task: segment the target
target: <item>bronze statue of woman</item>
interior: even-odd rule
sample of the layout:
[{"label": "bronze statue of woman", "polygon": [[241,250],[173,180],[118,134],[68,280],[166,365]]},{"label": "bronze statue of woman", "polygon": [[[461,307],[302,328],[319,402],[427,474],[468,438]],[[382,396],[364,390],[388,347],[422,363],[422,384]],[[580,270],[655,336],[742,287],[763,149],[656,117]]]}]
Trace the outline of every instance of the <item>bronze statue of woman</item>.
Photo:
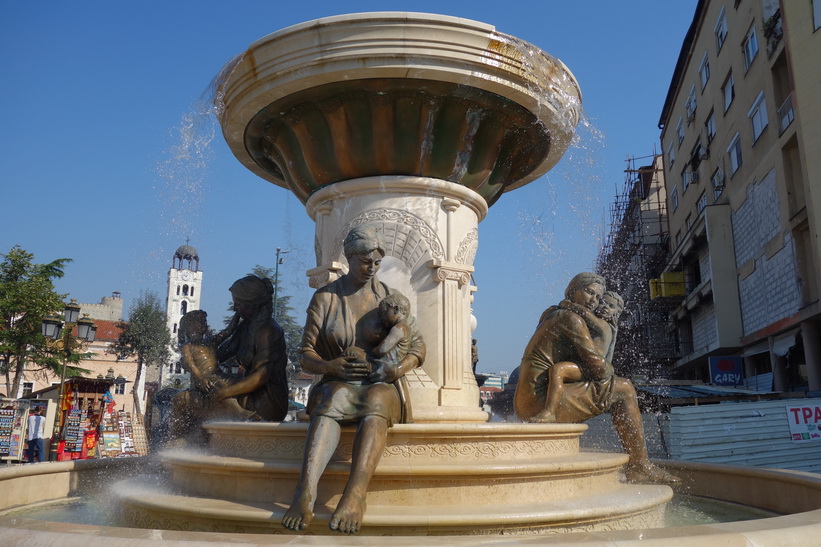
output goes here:
[{"label": "bronze statue of woman", "polygon": [[322,375],[322,379],[311,389],[307,409],[310,419],[302,470],[293,501],[281,524],[292,531],[305,529],[313,518],[319,479],[339,443],[342,424],[356,424],[350,475],[342,496],[329,522],[329,528],[344,533],[359,532],[365,510],[367,489],[385,447],[388,429],[393,423],[410,421],[410,406],[406,396],[405,373],[423,364],[426,347],[420,336],[415,337],[405,355],[397,362],[379,361],[372,352],[388,332],[379,315],[379,302],[393,291],[377,279],[376,274],[385,255],[385,245],[380,232],[374,226],[364,225],[351,229],[344,241],[344,251],[350,270],[337,280],[316,291],[309,306],[301,350],[301,365],[306,372]]},{"label": "bronze statue of woman", "polygon": [[255,412],[259,419],[265,421],[280,421],[286,416],[288,409],[287,361],[285,340],[283,330],[272,318],[273,302],[273,285],[269,279],[250,275],[236,281],[230,288],[235,314],[229,325],[230,335],[216,350],[220,364],[233,359],[243,372],[243,377],[216,392],[215,399],[220,401],[235,396],[245,409]]}]

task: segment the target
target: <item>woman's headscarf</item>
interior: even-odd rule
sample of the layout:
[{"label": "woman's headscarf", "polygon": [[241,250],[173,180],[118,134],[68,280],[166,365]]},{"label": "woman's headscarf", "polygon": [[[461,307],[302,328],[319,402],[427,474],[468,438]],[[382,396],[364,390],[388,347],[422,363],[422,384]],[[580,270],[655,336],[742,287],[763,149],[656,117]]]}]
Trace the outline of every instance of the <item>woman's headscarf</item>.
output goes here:
[{"label": "woman's headscarf", "polygon": [[239,300],[250,302],[257,304],[262,304],[270,302],[274,291],[272,281],[267,278],[261,278],[254,275],[250,275],[236,281],[229,289],[232,295]]},{"label": "woman's headscarf", "polygon": [[343,247],[346,258],[356,254],[367,254],[375,250],[380,252],[384,257],[386,245],[381,231],[375,226],[371,224],[365,224],[355,227],[350,230],[344,240]]}]

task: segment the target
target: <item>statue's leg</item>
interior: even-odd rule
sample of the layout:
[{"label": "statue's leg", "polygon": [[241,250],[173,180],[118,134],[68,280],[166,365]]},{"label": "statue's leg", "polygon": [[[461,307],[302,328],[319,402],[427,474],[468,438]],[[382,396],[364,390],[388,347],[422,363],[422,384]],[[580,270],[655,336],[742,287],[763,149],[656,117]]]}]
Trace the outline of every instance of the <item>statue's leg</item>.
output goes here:
[{"label": "statue's leg", "polygon": [[313,510],[316,499],[318,481],[331,458],[339,442],[341,435],[341,427],[334,419],[323,416],[314,416],[311,421],[306,438],[305,453],[300,477],[291,506],[285,514],[282,521],[284,527],[293,530],[301,530],[307,528],[314,516]]},{"label": "statue's leg", "polygon": [[371,415],[362,419],[357,429],[353,447],[351,472],[342,497],[329,523],[330,529],[345,533],[357,533],[360,529],[366,505],[366,498],[368,486],[384,451],[387,439],[388,422],[385,418]]},{"label": "statue's leg", "polygon": [[679,479],[649,462],[641,415],[635,390],[631,382],[623,378],[615,378],[614,400],[611,410],[614,426],[625,450],[629,457],[625,471],[628,481],[633,482],[677,483]]},{"label": "statue's leg", "polygon": [[581,380],[582,376],[580,368],[574,363],[565,361],[557,363],[550,367],[548,374],[549,381],[548,382],[544,409],[527,421],[533,423],[553,423],[557,422],[557,418],[556,413],[563,394],[565,382],[575,382]]}]

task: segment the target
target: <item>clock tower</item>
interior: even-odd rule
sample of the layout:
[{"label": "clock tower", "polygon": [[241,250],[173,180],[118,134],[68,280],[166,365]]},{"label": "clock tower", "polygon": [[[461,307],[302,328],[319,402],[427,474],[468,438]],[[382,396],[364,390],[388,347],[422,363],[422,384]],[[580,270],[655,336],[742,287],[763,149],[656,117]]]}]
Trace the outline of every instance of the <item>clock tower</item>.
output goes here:
[{"label": "clock tower", "polygon": [[199,267],[199,258],[197,250],[187,242],[175,251],[172,261],[172,266],[168,272],[166,308],[167,325],[171,334],[171,353],[172,357],[169,364],[160,376],[161,388],[178,384],[177,379],[184,388],[189,384],[189,375],[182,369],[178,349],[178,330],[180,319],[186,312],[200,309],[200,302],[203,274]]}]

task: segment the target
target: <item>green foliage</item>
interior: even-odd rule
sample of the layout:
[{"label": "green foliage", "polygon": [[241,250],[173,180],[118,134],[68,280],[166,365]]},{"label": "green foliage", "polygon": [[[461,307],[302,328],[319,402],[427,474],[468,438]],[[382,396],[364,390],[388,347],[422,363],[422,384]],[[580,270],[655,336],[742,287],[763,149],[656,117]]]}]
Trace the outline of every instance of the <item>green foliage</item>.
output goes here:
[{"label": "green foliage", "polygon": [[[4,259],[0,265],[0,353],[3,363],[0,373],[5,375],[7,393],[17,393],[27,362],[40,366],[42,370],[49,370],[59,373],[60,359],[55,358],[54,353],[41,333],[42,317],[62,311],[65,295],[55,292],[53,280],[64,277],[64,266],[72,261],[64,257],[45,264],[34,264],[34,255],[15,245],[8,253],[1,255]],[[84,356],[73,354],[68,358],[70,362],[78,362]],[[13,374],[13,382],[8,381]]]},{"label": "green foliage", "polygon": [[142,409],[140,397],[137,391],[141,378],[143,366],[162,366],[170,359],[169,347],[171,340],[171,335],[167,327],[165,312],[157,295],[152,292],[144,292],[133,302],[129,309],[129,320],[118,322],[116,326],[122,330],[117,340],[107,351],[121,359],[137,356],[137,373],[132,389],[135,402],[135,409]]}]

